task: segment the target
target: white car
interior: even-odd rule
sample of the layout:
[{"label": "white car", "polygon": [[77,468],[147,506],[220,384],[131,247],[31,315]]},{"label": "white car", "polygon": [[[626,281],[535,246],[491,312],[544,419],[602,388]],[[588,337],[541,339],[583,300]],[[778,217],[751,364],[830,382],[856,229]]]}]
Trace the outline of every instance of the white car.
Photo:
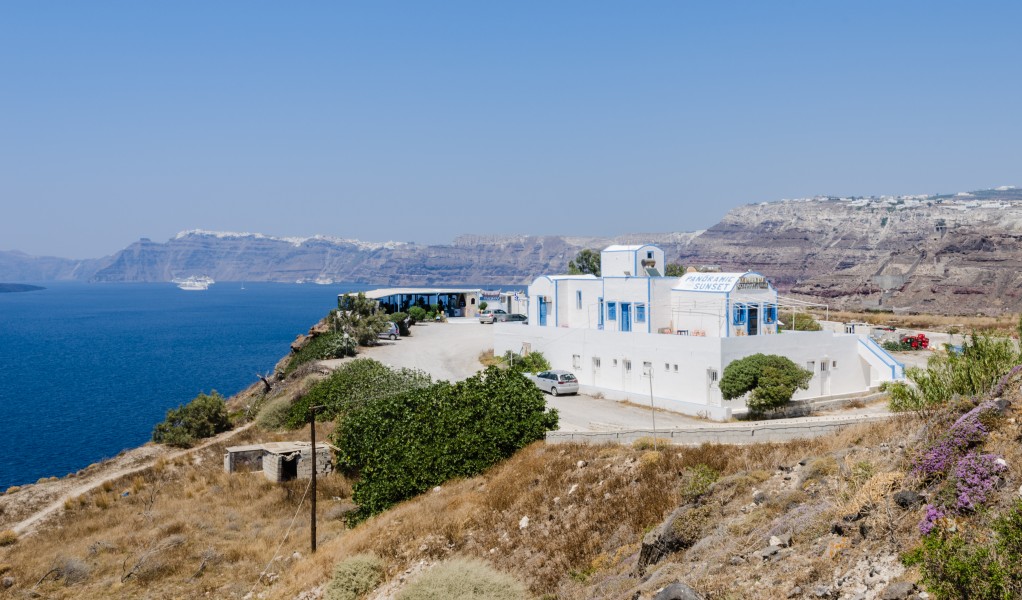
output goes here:
[{"label": "white car", "polygon": [[508,316],[507,312],[502,309],[486,309],[479,314],[479,322],[482,324],[492,324],[496,322],[502,322],[506,320]]},{"label": "white car", "polygon": [[579,389],[578,381],[574,374],[568,371],[562,370],[553,370],[549,371],[544,371],[537,374],[526,374],[526,377],[532,381],[541,391],[548,392],[555,397],[561,394],[576,394]]}]

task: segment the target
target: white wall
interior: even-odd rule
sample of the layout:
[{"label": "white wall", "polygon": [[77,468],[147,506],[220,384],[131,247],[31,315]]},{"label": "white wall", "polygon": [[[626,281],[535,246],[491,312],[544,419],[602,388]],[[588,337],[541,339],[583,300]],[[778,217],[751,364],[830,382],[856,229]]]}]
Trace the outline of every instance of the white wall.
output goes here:
[{"label": "white wall", "polygon": [[[603,288],[605,311],[607,311],[606,304],[612,302],[616,303],[616,318],[613,322],[606,318],[604,330],[613,331],[620,331],[621,321],[621,302],[630,304],[632,333],[646,333],[653,331],[649,319],[650,307],[652,296],[652,286],[653,278],[643,277],[605,277],[603,281]],[[646,308],[646,318],[644,322],[637,322],[635,317],[636,313],[635,304],[643,304]]]},{"label": "white wall", "polygon": [[[585,328],[598,328],[598,299],[602,292],[602,282],[598,279],[559,279],[555,284],[558,296],[558,327]],[[581,307],[578,306],[578,292],[581,292]]]},{"label": "white wall", "polygon": [[547,322],[547,327],[553,327],[555,322],[554,315],[554,299],[555,287],[553,281],[545,277],[539,277],[528,287],[528,295],[530,299],[528,310],[529,323],[533,325],[539,326],[540,322],[539,315],[540,305],[542,300],[546,299],[551,302],[548,309]]},{"label": "white wall", "polygon": [[[728,419],[732,410],[745,408],[744,400],[722,401],[717,383],[712,380],[711,369],[718,380],[727,364],[734,360],[756,353],[785,355],[804,368],[812,360],[814,373],[809,389],[795,394],[795,400],[863,392],[870,388],[871,370],[858,355],[858,337],[827,332],[804,332],[736,338],[722,338],[651,334],[636,335],[604,330],[543,328],[530,325],[494,329],[494,352],[499,355],[507,351],[521,352],[525,343],[531,351],[541,351],[554,368],[573,371],[586,392],[600,391],[610,398],[649,401],[650,381],[643,374],[645,361],[652,364],[654,403],[664,408],[690,414],[703,413],[717,419]],[[599,358],[600,367],[594,365],[593,358]],[[827,366],[826,372],[820,367],[825,359]]]},{"label": "white wall", "polygon": [[641,263],[651,254],[655,264],[655,268],[662,274],[666,268],[664,252],[655,246],[645,245],[633,250],[604,250],[601,254],[601,272],[604,277],[633,276],[645,276],[645,272]]}]

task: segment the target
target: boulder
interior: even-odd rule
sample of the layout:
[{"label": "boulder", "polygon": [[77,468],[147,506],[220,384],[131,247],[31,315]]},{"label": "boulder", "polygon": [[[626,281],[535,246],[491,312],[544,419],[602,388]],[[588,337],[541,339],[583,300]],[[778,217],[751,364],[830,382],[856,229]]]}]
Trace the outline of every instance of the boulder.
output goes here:
[{"label": "boulder", "polygon": [[891,584],[884,590],[880,596],[880,600],[906,600],[914,593],[915,586],[912,582],[897,582]]},{"label": "boulder", "polygon": [[636,568],[637,574],[642,575],[645,571],[646,567],[657,563],[669,554],[691,547],[701,538],[703,525],[708,517],[708,507],[698,507],[692,504],[686,504],[676,509],[659,525],[644,536]]},{"label": "boulder", "polygon": [[704,596],[701,595],[689,586],[680,582],[676,582],[669,585],[661,590],[653,596],[653,600],[704,600]]},{"label": "boulder", "polygon": [[898,506],[904,509],[910,508],[923,502],[923,497],[916,492],[909,490],[903,490],[894,494],[893,499]]}]

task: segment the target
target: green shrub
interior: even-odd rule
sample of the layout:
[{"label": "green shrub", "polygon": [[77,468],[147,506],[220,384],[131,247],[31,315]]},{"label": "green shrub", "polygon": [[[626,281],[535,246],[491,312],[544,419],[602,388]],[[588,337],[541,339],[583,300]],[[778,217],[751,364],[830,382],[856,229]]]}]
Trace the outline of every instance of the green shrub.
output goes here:
[{"label": "green shrub", "polygon": [[705,494],[721,475],[710,467],[704,464],[698,464],[692,467],[686,467],[682,472],[681,494],[688,500],[696,498]]},{"label": "green shrub", "polygon": [[290,400],[286,397],[278,397],[267,403],[260,411],[256,419],[256,423],[261,429],[268,430],[274,430],[283,428],[287,425],[287,421],[290,414],[291,406]]},{"label": "green shrub", "polygon": [[541,352],[531,352],[524,357],[509,350],[503,355],[502,360],[505,365],[520,373],[536,373],[543,371],[550,370],[551,365]]},{"label": "green shrub", "polygon": [[777,355],[754,354],[731,362],[725,368],[719,383],[719,387],[725,400],[733,400],[751,392],[751,396],[746,403],[750,411],[757,412],[779,408],[789,401],[797,389],[808,389],[808,384],[814,373],[800,367],[788,358]]},{"label": "green shrub", "polygon": [[488,305],[489,304],[485,301],[481,301],[478,306],[479,311],[485,311]]},{"label": "green shrub", "polygon": [[152,437],[154,442],[181,447],[190,447],[197,439],[208,438],[231,428],[224,398],[214,390],[210,395],[200,394],[190,402],[175,409],[168,410],[165,421],[156,425]]},{"label": "green shrub", "polygon": [[442,382],[400,394],[380,396],[356,403],[340,414],[332,440],[339,449],[337,463],[342,471],[360,476],[354,487],[353,499],[360,507],[354,519],[364,518],[453,478],[477,474],[532,442],[543,438],[546,432],[557,427],[557,411],[546,411],[544,397],[533,384],[516,372],[491,367],[457,384]]},{"label": "green shrub", "polygon": [[[822,326],[814,319],[812,315],[805,313],[795,313],[793,317],[793,324],[789,325],[779,322],[778,327],[778,331],[785,331],[789,330],[798,331],[818,331],[822,330]],[[788,321],[792,321],[792,318],[789,314]],[[779,313],[779,319],[784,318]]]},{"label": "green shrub", "polygon": [[[939,527],[923,537],[922,544],[902,557],[907,566],[918,565],[928,591],[939,600],[960,598],[981,599],[1005,599],[1022,597],[1022,500],[1016,500],[1011,508],[993,521],[991,528],[995,538],[992,542],[983,528],[966,528],[951,532]],[[967,537],[977,533],[975,539]]]},{"label": "green shrub", "polygon": [[928,360],[926,369],[906,368],[906,376],[916,384],[920,398],[919,402],[927,407],[945,404],[956,395],[971,396],[986,393],[996,384],[998,380],[1021,361],[1012,339],[973,334],[963,345],[961,353],[951,352],[934,354]]},{"label": "green shrub", "polygon": [[376,343],[378,334],[386,330],[389,320],[386,314],[379,307],[377,302],[366,297],[364,293],[360,292],[354,296],[347,294],[338,299],[338,309],[334,314],[334,326],[336,331],[343,332],[354,338],[359,346],[368,346]]},{"label": "green shrub", "polygon": [[413,306],[408,309],[408,315],[416,322],[420,322],[426,320],[427,316],[427,312],[424,308],[417,306]]},{"label": "green shrub", "polygon": [[292,428],[299,428],[308,422],[308,409],[312,406],[324,406],[318,417],[323,420],[330,420],[357,404],[377,398],[428,386],[432,383],[430,376],[423,372],[410,369],[392,369],[370,358],[359,358],[342,365],[327,378],[317,382],[301,397],[289,406],[285,426]]},{"label": "green shrub", "polygon": [[384,564],[379,558],[371,554],[359,554],[346,558],[335,566],[333,577],[326,590],[326,600],[360,600],[381,584],[383,578]]},{"label": "green shrub", "polygon": [[435,566],[423,573],[396,595],[397,600],[526,600],[527,594],[525,586],[510,575],[498,571],[478,559],[454,559]]},{"label": "green shrub", "polygon": [[355,339],[342,332],[333,332],[316,336],[311,339],[295,353],[291,357],[285,369],[284,374],[289,375],[302,365],[310,362],[356,355],[357,349]]}]

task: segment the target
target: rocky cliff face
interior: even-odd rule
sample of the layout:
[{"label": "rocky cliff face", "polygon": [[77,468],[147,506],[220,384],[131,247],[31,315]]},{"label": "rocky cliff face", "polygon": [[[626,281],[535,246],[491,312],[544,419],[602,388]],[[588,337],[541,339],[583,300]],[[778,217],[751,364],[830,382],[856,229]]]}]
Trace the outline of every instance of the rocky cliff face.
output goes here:
[{"label": "rocky cliff face", "polygon": [[111,257],[85,261],[31,257],[17,252],[0,252],[0,280],[16,281],[78,280],[154,282],[205,274],[218,280],[286,282],[324,280],[384,285],[477,284],[526,284],[540,274],[560,273],[581,248],[599,249],[611,244],[653,243],[664,249],[668,260],[690,265],[714,265],[726,270],[756,270],[768,276],[783,293],[824,302],[834,307],[962,314],[1022,312],[1022,190],[1006,188],[949,196],[915,196],[867,198],[817,198],[747,205],[730,211],[718,224],[703,232],[630,234],[611,238],[552,236],[461,236],[448,245],[423,245],[399,242],[371,243],[318,236],[307,238],[277,238],[259,234],[194,231],[181,233],[164,244],[143,239]]},{"label": "rocky cliff face", "polygon": [[784,292],[847,308],[875,308],[902,311],[997,314],[1022,310],[1022,272],[1022,203],[1015,192],[1002,192],[994,196],[935,197],[857,200],[817,199],[753,205],[737,208],[680,253],[684,263],[716,263],[727,269],[752,269],[767,275]]}]

